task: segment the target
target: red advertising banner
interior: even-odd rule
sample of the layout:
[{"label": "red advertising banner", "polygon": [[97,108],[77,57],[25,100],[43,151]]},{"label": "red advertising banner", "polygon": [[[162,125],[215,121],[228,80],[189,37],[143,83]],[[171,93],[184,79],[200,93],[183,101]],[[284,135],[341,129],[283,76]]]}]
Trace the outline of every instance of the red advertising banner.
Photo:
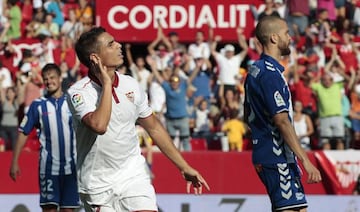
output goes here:
[{"label": "red advertising banner", "polygon": [[166,34],[172,31],[177,32],[181,42],[191,42],[195,40],[195,33],[199,30],[204,31],[207,36],[208,24],[212,26],[216,35],[221,35],[224,41],[236,41],[236,27],[244,28],[244,33],[248,38],[252,33],[256,22],[251,11],[251,4],[254,10],[261,11],[264,7],[262,0],[211,0],[184,1],[170,0],[166,1],[154,0],[132,1],[128,0],[122,1],[119,0],[109,1],[96,0],[96,21],[97,25],[104,27],[108,32],[115,36],[115,39],[122,42],[148,42],[155,39],[159,20]]},{"label": "red advertising banner", "polygon": [[338,150],[339,151],[320,151],[315,153],[315,156],[318,161],[323,173],[322,175],[324,183],[329,184],[327,187],[328,193],[337,194],[352,194],[355,184],[360,173],[360,156],[359,151],[353,150],[346,150],[342,151]]}]

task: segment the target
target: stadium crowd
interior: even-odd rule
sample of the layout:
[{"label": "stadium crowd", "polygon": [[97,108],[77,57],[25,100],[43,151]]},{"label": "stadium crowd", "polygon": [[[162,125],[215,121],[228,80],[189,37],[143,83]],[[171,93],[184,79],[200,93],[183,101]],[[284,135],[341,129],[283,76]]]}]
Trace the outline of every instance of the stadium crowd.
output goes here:
[{"label": "stadium crowd", "polygon": [[[147,51],[137,52],[136,44],[123,43],[123,52],[126,62],[118,71],[132,76],[138,80],[143,89],[147,91],[151,107],[168,130],[174,141],[180,142],[179,148],[185,151],[200,149],[221,149],[225,151],[241,151],[251,149],[251,143],[248,138],[250,133],[243,121],[244,82],[248,66],[259,57],[262,51],[254,36],[245,37],[241,28],[234,29],[234,43],[224,43],[219,35],[215,35],[212,27],[208,25],[208,32],[198,31],[192,43],[182,43],[181,35],[174,30],[166,34],[159,23],[157,35],[152,42],[147,45]],[[264,0],[265,10],[259,13],[251,6],[255,21],[267,15],[275,15],[284,18],[289,23],[290,34],[293,38],[291,55],[282,59],[282,64],[286,69],[284,76],[291,89],[294,108],[294,125],[301,144],[306,150],[360,148],[360,59],[358,37],[360,33],[360,0],[315,0],[301,1],[279,0]],[[77,59],[74,49],[74,44],[81,33],[90,29],[94,24],[94,14],[95,2],[91,0],[2,0],[0,7],[0,76],[1,100],[0,137],[2,141],[0,151],[11,150],[16,140],[19,123],[31,102],[43,95],[43,84],[40,71],[48,63],[57,63],[61,68],[63,77],[62,81],[64,92],[76,81],[87,75],[87,70]],[[32,140],[28,141],[28,150],[36,149],[36,131]],[[23,42],[31,43],[20,51],[15,44]],[[148,140],[145,132],[139,129],[143,142]]]}]

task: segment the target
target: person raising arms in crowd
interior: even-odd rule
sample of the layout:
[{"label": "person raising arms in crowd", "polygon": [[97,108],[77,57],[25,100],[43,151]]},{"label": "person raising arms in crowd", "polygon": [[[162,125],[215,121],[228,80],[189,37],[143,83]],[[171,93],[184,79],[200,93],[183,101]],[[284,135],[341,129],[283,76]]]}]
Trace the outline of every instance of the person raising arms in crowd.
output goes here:
[{"label": "person raising arms in crowd", "polygon": [[203,187],[210,189],[204,178],[184,160],[177,148],[173,145],[172,140],[149,106],[146,95],[135,79],[129,76],[120,74],[115,70],[124,62],[121,49],[122,45],[114,40],[114,37],[101,27],[95,27],[81,35],[75,46],[78,58],[89,70],[88,75],[76,83],[68,89],[70,107],[73,117],[77,141],[78,159],[78,172],[79,192],[86,211],[134,211],[143,212],[158,211],[155,193],[150,177],[147,171],[145,159],[141,154],[135,123],[139,123],[148,133],[159,148],[178,168],[187,182],[187,193],[193,185],[195,194],[202,194]]},{"label": "person raising arms in crowd", "polygon": [[297,158],[301,161],[308,176],[308,183],[316,183],[321,181],[321,176],[319,170],[312,164],[303,148],[300,145],[293,126],[291,95],[286,81],[282,73],[285,68],[278,63],[282,56],[291,54],[289,46],[291,40],[288,27],[285,21],[278,17],[272,16],[268,16],[261,19],[257,25],[255,31],[256,36],[263,47],[263,52],[260,57],[250,68],[245,83],[245,120],[250,127],[253,145],[252,160],[259,177],[266,188],[272,204],[272,211],[295,211],[306,212],[307,204],[303,187],[300,178],[300,171],[297,164]]}]

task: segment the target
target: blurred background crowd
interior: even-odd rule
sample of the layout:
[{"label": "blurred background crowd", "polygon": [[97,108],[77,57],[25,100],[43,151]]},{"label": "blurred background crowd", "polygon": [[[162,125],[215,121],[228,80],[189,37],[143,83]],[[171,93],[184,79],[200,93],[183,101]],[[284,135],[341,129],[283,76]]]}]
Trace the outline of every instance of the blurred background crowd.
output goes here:
[{"label": "blurred background crowd", "polygon": [[[197,31],[192,42],[183,43],[180,35],[175,30],[165,33],[159,23],[157,35],[151,43],[144,44],[132,43],[121,43],[125,62],[117,71],[135,77],[148,95],[150,104],[181,150],[188,151],[202,149],[206,150],[217,149],[224,151],[242,151],[251,149],[250,133],[243,121],[244,82],[248,67],[259,58],[262,51],[254,36],[245,36],[241,28],[234,29],[234,42],[228,43],[223,41],[220,34],[215,34],[211,25],[207,26],[208,31]],[[307,150],[360,148],[360,56],[359,52],[360,30],[360,0],[264,0],[265,10],[258,12],[254,5],[250,5],[255,22],[266,16],[271,15],[282,17],[288,22],[289,32],[292,37],[291,55],[282,58],[281,63],[285,68],[284,76],[290,86],[294,108],[294,125],[301,144]],[[11,150],[17,137],[17,128],[32,101],[44,94],[41,72],[41,68],[48,63],[55,63],[60,66],[63,74],[63,88],[64,92],[76,81],[87,75],[87,68],[78,62],[73,46],[79,35],[95,25],[95,2],[90,0],[0,0],[0,86],[1,90],[0,125],[1,151]],[[156,141],[150,141],[145,132],[139,128],[139,134],[144,145],[156,145]],[[38,149],[35,131],[27,146],[29,151]],[[13,45],[21,41],[29,42],[29,48],[25,47],[20,51]]]}]

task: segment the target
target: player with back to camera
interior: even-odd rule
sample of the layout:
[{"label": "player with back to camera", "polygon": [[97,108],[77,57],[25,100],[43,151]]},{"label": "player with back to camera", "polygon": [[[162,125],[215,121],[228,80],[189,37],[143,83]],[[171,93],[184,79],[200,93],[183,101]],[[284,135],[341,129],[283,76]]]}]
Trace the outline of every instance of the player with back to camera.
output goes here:
[{"label": "player with back to camera", "polygon": [[204,185],[209,190],[207,183],[201,175],[187,163],[174,145],[170,137],[149,106],[146,95],[136,80],[129,76],[119,74],[116,70],[123,62],[122,47],[103,27],[96,27],[82,34],[76,43],[75,47],[78,58],[89,70],[88,76],[75,83],[68,91],[70,107],[73,115],[74,125],[77,138],[78,160],[78,172],[79,192],[86,211],[116,212],[120,211],[153,212],[158,211],[155,193],[150,177],[147,171],[146,162],[141,152],[135,126],[136,121],[145,129],[160,149],[178,168],[187,182],[187,192],[189,193],[192,184],[195,194],[201,194]]},{"label": "player with back to camera", "polygon": [[261,19],[257,25],[255,30],[256,36],[263,48],[263,52],[259,60],[255,61],[251,66],[245,82],[245,120],[248,124],[251,130],[253,146],[252,160],[258,175],[266,188],[272,204],[272,211],[293,212],[305,212],[308,205],[300,178],[300,172],[297,162],[297,158],[301,161],[308,176],[307,183],[316,183],[321,181],[321,176],[319,170],[313,166],[305,152],[300,145],[293,126],[292,114],[293,112],[290,92],[286,80],[282,74],[284,67],[278,62],[282,56],[289,55],[290,51],[289,47],[291,40],[288,27],[285,21],[279,17],[269,16]]}]

